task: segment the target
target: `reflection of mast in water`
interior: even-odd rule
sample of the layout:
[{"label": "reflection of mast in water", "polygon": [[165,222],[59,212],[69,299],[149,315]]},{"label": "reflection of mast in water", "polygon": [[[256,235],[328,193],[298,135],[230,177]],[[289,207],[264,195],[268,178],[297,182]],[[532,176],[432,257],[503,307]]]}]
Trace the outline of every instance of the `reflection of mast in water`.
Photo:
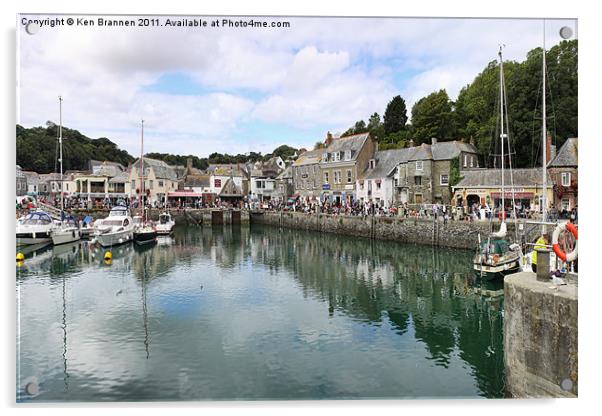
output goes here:
[{"label": "reflection of mast in water", "polygon": [[147,253],[144,253],[143,256],[144,261],[142,271],[142,279],[141,286],[142,290],[141,292],[142,300],[143,316],[143,320],[145,336],[144,345],[145,343],[146,357],[148,360],[149,356],[149,346],[150,342],[149,338],[148,325],[147,306],[146,297],[146,273],[147,259],[148,257]]},{"label": "reflection of mast in water", "polygon": [[68,390],[68,381],[69,375],[67,369],[67,341],[66,318],[66,287],[65,276],[63,273],[62,286],[62,297],[63,303],[62,316],[63,338],[63,363],[64,383],[64,387],[66,393]]}]

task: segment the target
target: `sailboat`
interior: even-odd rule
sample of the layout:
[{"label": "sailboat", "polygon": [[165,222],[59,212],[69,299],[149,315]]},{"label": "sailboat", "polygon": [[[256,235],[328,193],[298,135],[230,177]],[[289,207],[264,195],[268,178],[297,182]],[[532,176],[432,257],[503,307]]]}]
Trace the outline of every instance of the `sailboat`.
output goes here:
[{"label": "sailboat", "polygon": [[[509,244],[506,238],[507,233],[505,199],[505,168],[504,141],[508,141],[508,149],[510,146],[509,135],[504,131],[505,123],[505,88],[503,66],[502,47],[500,47],[499,55],[500,59],[500,133],[501,155],[501,195],[500,218],[501,222],[499,230],[490,234],[486,240],[482,241],[479,234],[479,241],[478,248],[473,260],[473,268],[480,277],[486,280],[493,280],[518,271],[520,267],[521,255],[520,247],[517,243]],[[510,173],[513,204],[514,206],[514,186],[512,179],[512,169],[510,164]]]},{"label": "sailboat", "polygon": [[63,171],[63,157],[62,134],[62,97],[59,96],[59,153],[60,175],[61,184],[60,187],[60,202],[61,206],[60,211],[60,224],[50,232],[51,238],[54,245],[69,243],[80,240],[82,234],[78,223],[73,216],[66,214],[64,210],[64,194]]},{"label": "sailboat", "polygon": [[141,121],[141,146],[140,169],[140,179],[141,183],[139,200],[140,214],[134,217],[134,222],[135,226],[133,236],[134,242],[140,245],[156,243],[157,239],[157,231],[153,224],[148,219],[147,213],[144,202],[144,183],[143,160],[143,146],[144,120]]}]

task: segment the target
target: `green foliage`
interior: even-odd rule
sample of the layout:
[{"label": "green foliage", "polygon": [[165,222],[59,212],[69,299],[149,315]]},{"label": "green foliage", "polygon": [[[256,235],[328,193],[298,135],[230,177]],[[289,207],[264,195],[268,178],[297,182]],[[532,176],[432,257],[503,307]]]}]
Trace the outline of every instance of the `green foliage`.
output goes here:
[{"label": "green foliage", "polygon": [[[513,165],[517,167],[531,167],[539,164],[541,155],[541,115],[542,48],[536,48],[529,52],[524,62],[504,61],[504,75],[506,80],[510,134],[513,153]],[[577,106],[578,93],[577,82],[578,40],[562,41],[546,53],[547,69],[547,85],[548,129],[552,135],[554,144],[560,147],[568,137],[578,137]],[[456,121],[459,128],[457,133],[462,137],[474,137],[480,154],[486,157],[491,153],[500,153],[491,141],[499,135],[499,63],[493,60],[472,82],[460,91],[455,107]]]},{"label": "green foliage", "polygon": [[274,150],[271,155],[266,155],[267,159],[269,159],[269,157],[275,157],[279,156],[280,157],[285,161],[293,158],[298,149],[292,147],[287,145],[282,145],[274,149]]},{"label": "green foliage", "polygon": [[442,89],[427,96],[417,101],[412,108],[412,123],[416,145],[429,142],[431,138],[448,139],[455,138],[456,128],[455,114],[453,112],[453,104],[448,95],[446,90]]},{"label": "green foliage", "polygon": [[458,184],[463,177],[461,176],[460,171],[460,164],[458,156],[450,161],[450,171],[449,184],[450,188]]},{"label": "green foliage", "polygon": [[196,156],[192,155],[177,155],[162,153],[148,153],[144,155],[146,157],[163,161],[170,165],[179,165],[186,166],[189,158],[192,160],[192,166],[198,169],[204,170],[208,167],[208,163],[206,158],[200,158]]},{"label": "green foliage", "polygon": [[407,114],[407,110],[405,100],[401,96],[397,95],[387,105],[384,115],[384,131],[386,135],[398,132],[404,130],[408,119]]},{"label": "green foliage", "polygon": [[[46,122],[46,128],[42,127],[25,128],[19,125],[16,126],[16,162],[25,170],[31,170],[41,173],[48,173],[57,171],[58,148],[58,127],[54,122]],[[86,170],[90,159],[111,161],[118,162],[126,166],[135,160],[127,151],[119,149],[116,144],[106,138],[91,139],[85,136],[78,131],[63,127],[63,164],[64,170]]]},{"label": "green foliage", "polygon": [[314,150],[321,149],[323,149],[325,147],[324,142],[320,141],[319,141],[317,142],[316,142],[314,146]]}]

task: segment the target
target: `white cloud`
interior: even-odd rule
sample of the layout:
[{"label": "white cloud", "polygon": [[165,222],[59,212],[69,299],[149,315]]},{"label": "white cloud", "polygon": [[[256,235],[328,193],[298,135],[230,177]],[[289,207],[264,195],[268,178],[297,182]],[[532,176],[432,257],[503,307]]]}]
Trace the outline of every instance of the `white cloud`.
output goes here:
[{"label": "white cloud", "polygon": [[[243,126],[257,121],[267,125],[274,123],[290,127],[291,131],[306,130],[315,136],[315,126],[332,126],[331,130],[342,129],[376,111],[382,114],[387,103],[394,95],[401,94],[410,107],[418,98],[445,87],[453,100],[463,85],[469,83],[488,62],[496,58],[498,44],[506,43],[506,59],[524,59],[526,52],[541,43],[541,22],[533,20],[440,19],[274,18],[291,22],[291,29],[247,30],[214,30],[157,28],[139,29],[63,27],[43,30],[32,37],[19,28],[19,96],[18,121],[27,127],[58,119],[57,95],[65,97],[65,124],[93,137],[106,136],[133,153],[137,153],[138,122],[143,116],[156,135],[164,135],[166,142],[149,143],[149,151],[174,151],[173,142],[186,153],[206,155],[214,151],[243,151],[273,148],[273,139],[246,135]],[[208,92],[195,95],[153,94],[146,88],[171,71],[186,74]],[[548,21],[548,45],[558,42],[557,28],[573,21]]]}]

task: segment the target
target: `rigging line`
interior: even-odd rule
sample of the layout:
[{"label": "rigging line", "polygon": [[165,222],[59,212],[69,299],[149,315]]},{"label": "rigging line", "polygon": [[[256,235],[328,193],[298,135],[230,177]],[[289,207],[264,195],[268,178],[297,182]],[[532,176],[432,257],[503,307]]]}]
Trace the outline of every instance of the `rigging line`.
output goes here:
[{"label": "rigging line", "polygon": [[[555,108],[553,96],[552,89],[552,81],[556,82],[555,77],[553,80],[549,75],[549,70],[547,66],[545,69],[546,73],[546,77],[548,81],[548,88],[549,90],[550,104],[552,108],[551,115],[552,119],[553,118],[554,142],[555,146],[557,143],[556,123]],[[546,117],[548,119],[551,117]]]},{"label": "rigging line", "polygon": [[[505,82],[505,78],[502,73],[502,87],[504,98],[504,107],[506,114],[506,125],[508,148],[508,156],[510,176],[510,180],[512,192],[512,201],[513,211],[515,222],[517,218],[516,206],[513,177],[512,158],[510,155],[511,151],[511,144],[509,122],[509,115],[508,106],[507,91]],[[515,229],[515,241],[519,240],[518,239],[518,228],[515,223],[514,231]],[[504,210],[505,213],[505,207]]]},{"label": "rigging line", "polygon": [[[535,120],[537,119],[537,109],[539,101],[539,91],[541,91],[541,87],[543,79],[540,79],[537,90],[535,107],[533,113],[532,130],[531,153],[531,164],[534,168],[536,162],[539,151],[539,147],[535,153],[534,147],[535,139],[534,141],[535,133],[535,128],[536,124]],[[539,141],[537,141],[538,145],[539,146]]]}]

